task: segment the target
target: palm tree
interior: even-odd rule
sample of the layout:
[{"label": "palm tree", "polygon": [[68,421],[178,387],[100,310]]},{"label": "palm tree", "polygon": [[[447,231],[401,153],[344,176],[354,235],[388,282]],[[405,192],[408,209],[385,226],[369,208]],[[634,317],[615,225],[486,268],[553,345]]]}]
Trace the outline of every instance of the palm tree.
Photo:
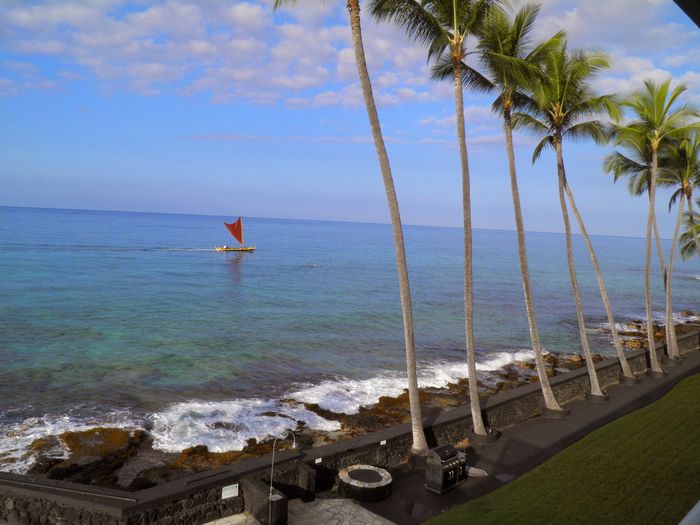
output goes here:
[{"label": "palm tree", "polygon": [[694,221],[692,206],[692,196],[693,188],[700,178],[700,143],[696,134],[682,137],[680,142],[670,141],[662,153],[661,164],[665,166],[661,171],[659,178],[659,185],[676,188],[669,201],[669,212],[674,204],[678,200],[678,211],[670,251],[665,294],[667,346],[669,357],[676,362],[680,359],[680,354],[678,349],[672,312],[672,282],[674,259],[678,237],[683,217],[684,206],[686,199],[689,204],[689,221]]},{"label": "palm tree", "polygon": [[[650,195],[649,189],[651,180],[652,153],[648,142],[641,140],[636,141],[632,140],[628,146],[628,156],[616,151],[607,156],[604,162],[604,169],[613,175],[615,183],[622,178],[627,178],[627,186],[630,193],[635,196],[640,196],[644,194]],[[659,263],[664,283],[666,282],[666,266],[656,219],[655,216],[653,224],[653,231]]]},{"label": "palm tree", "polygon": [[517,233],[520,267],[529,331],[536,359],[536,365],[546,407],[551,410],[561,410],[552,391],[545,369],[539,337],[532,294],[526,249],[525,234],[518,185],[513,144],[511,115],[514,104],[522,97],[520,90],[529,88],[535,83],[542,80],[540,65],[552,48],[558,46],[564,34],[559,32],[547,41],[532,47],[529,36],[539,11],[539,5],[525,5],[510,19],[501,9],[493,9],[486,20],[480,36],[478,50],[485,75],[489,81],[491,90],[496,91],[498,96],[493,105],[493,109],[503,115],[512,199]]},{"label": "palm tree", "polygon": [[[698,245],[700,242],[700,215],[698,214],[692,209],[686,214],[685,228],[679,239],[679,250],[683,259],[689,259],[696,255],[700,256],[700,251],[698,251]],[[695,204],[700,208],[700,199],[696,199]]]},{"label": "palm tree", "polygon": [[[665,158],[660,159],[661,165],[666,165],[661,176],[660,184],[677,188],[671,197],[669,209],[678,198],[686,198],[688,209],[687,217],[688,227],[687,231],[693,231],[695,227],[695,215],[693,205],[693,191],[696,185],[700,184],[700,134],[694,133],[684,137],[679,143],[671,143]],[[700,256],[700,243],[694,238],[690,248],[695,250]]]},{"label": "palm tree", "polygon": [[[650,286],[651,240],[652,225],[655,220],[655,195],[659,162],[659,151],[670,140],[683,134],[698,124],[687,124],[688,119],[699,116],[697,111],[685,104],[675,106],[678,99],[686,89],[682,84],[671,90],[670,79],[658,84],[651,80],[645,80],[643,89],[633,94],[622,102],[621,106],[630,109],[636,119],[628,123],[615,125],[613,136],[618,146],[639,150],[640,143],[651,149],[652,159],[649,186],[649,209],[647,221],[645,264],[645,302],[648,344],[650,354],[651,374],[658,376],[665,374],[655,350]],[[673,331],[666,329],[667,341]],[[672,323],[666,328],[672,328]]]},{"label": "palm tree", "polygon": [[[392,226],[403,320],[410,411],[412,428],[412,453],[419,456],[427,455],[428,447],[423,427],[416,368],[415,350],[410,287],[400,213],[389,160],[384,141],[366,62],[362,37],[359,0],[347,0],[347,7],[349,14],[353,45],[360,83],[378,157],[380,169],[385,188]],[[278,9],[282,4],[296,0],[275,0],[273,8]]]},{"label": "palm tree", "polygon": [[[588,139],[602,142],[606,139],[605,125],[600,121],[589,118],[613,111],[611,97],[595,95],[588,82],[593,75],[610,66],[602,54],[583,51],[567,52],[566,44],[562,44],[555,50],[548,54],[544,63],[545,79],[535,87],[532,99],[523,112],[516,113],[512,118],[516,127],[525,129],[543,137],[534,150],[533,163],[537,160],[545,147],[554,148],[556,155],[560,206],[565,230],[568,265],[576,309],[580,338],[589,376],[592,400],[606,399],[600,386],[589,345],[574,262],[570,223],[566,200],[568,198],[594,264],[606,309],[610,312],[596,256],[566,178],[562,145],[564,138],[575,140]],[[624,372],[625,376],[633,376],[629,367]],[[620,346],[617,354],[624,355]],[[610,329],[615,330],[614,320]]]},{"label": "palm tree", "polygon": [[403,28],[411,39],[428,46],[428,60],[434,60],[438,69],[450,68],[454,81],[457,133],[459,147],[462,181],[462,196],[464,239],[464,279],[465,331],[470,403],[474,433],[480,437],[488,434],[481,413],[478,392],[474,336],[472,239],[470,181],[464,116],[463,83],[464,78],[478,84],[481,79],[473,70],[464,68],[463,62],[467,55],[466,38],[477,33],[484,18],[495,2],[490,0],[370,0],[371,13],[379,20],[391,21]]},{"label": "palm tree", "polygon": [[[627,177],[628,190],[632,195],[640,196],[646,193],[650,196],[652,153],[650,145],[647,141],[637,138],[638,140],[632,139],[628,145],[630,156],[628,157],[617,151],[607,156],[604,165],[606,171],[613,174],[615,182],[623,177]],[[668,275],[655,214],[652,226],[665,292],[667,284]],[[670,328],[673,332],[667,331],[667,339],[675,340],[675,330],[671,312],[665,311],[665,326]],[[659,168],[663,167],[663,159],[659,159]]]}]

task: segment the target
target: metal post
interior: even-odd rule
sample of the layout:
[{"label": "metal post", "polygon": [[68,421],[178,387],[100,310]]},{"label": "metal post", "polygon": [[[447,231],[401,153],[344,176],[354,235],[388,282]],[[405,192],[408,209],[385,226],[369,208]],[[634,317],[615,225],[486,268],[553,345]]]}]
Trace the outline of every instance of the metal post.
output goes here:
[{"label": "metal post", "polygon": [[[268,505],[268,525],[271,525],[271,510],[272,506],[273,484],[274,467],[275,459],[275,454],[276,444],[279,438],[280,437],[275,437],[273,443],[271,468],[269,488]],[[296,438],[294,433],[290,431],[289,434],[291,434],[293,439],[293,448],[296,449],[297,447],[296,442]]]}]

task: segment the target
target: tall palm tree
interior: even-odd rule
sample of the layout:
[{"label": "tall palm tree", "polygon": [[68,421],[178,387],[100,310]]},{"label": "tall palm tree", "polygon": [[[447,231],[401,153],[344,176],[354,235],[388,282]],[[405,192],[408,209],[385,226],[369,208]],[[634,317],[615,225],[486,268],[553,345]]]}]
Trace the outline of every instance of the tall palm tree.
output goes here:
[{"label": "tall palm tree", "polygon": [[[563,32],[558,33],[546,42],[534,47],[529,45],[529,32],[539,11],[539,5],[527,5],[516,14],[511,24],[501,11],[494,11],[482,34],[479,46],[482,64],[487,72],[487,76],[499,91],[499,98],[494,102],[495,109],[503,114],[514,204],[516,210],[516,224],[520,233],[522,222],[515,170],[512,135],[512,108],[519,98],[523,98],[518,91],[533,91],[533,87],[537,82],[541,82],[540,67],[548,54],[559,46],[564,38]],[[596,255],[577,209],[573,205],[590,254],[596,274],[600,292],[603,301],[624,377],[629,381],[635,380],[626,358],[616,327],[613,314]],[[529,289],[529,278],[525,259],[525,268],[521,268],[525,289]],[[524,238],[518,242],[523,248],[523,261],[524,257]],[[526,295],[526,303],[531,303],[527,290]]]},{"label": "tall palm tree", "polygon": [[[388,156],[383,137],[366,62],[362,37],[359,0],[347,0],[347,9],[349,14],[353,45],[360,83],[378,157],[380,169],[385,188],[392,226],[403,320],[408,383],[408,388],[413,440],[412,447],[413,454],[421,456],[427,454],[428,448],[423,426],[417,378],[412,310],[410,288],[400,212]],[[285,3],[292,3],[296,0],[275,0],[274,5],[275,10]]]},{"label": "tall palm tree", "polygon": [[680,229],[682,222],[685,202],[689,202],[689,220],[693,222],[692,197],[693,188],[700,178],[700,143],[696,134],[683,137],[679,142],[670,141],[662,153],[663,158],[661,162],[665,167],[661,171],[659,177],[659,185],[668,187],[675,188],[669,202],[669,212],[676,201],[678,201],[678,211],[671,244],[665,294],[667,345],[669,357],[677,362],[680,358],[673,321],[672,298],[672,281],[675,253]]},{"label": "tall palm tree", "polygon": [[[697,124],[688,124],[689,119],[698,116],[697,111],[686,104],[677,105],[676,103],[686,88],[680,85],[671,90],[670,79],[658,84],[651,80],[645,80],[643,89],[634,93],[622,102],[622,106],[629,109],[636,118],[629,123],[615,125],[613,136],[617,145],[638,150],[640,144],[647,144],[651,150],[652,158],[649,188],[649,208],[647,222],[645,264],[645,302],[648,344],[650,353],[651,375],[661,376],[665,373],[656,353],[654,340],[650,282],[651,245],[652,225],[655,220],[655,195],[659,162],[659,151],[670,140],[697,126]],[[666,330],[668,338],[672,330]]]},{"label": "tall palm tree", "polygon": [[[622,178],[627,178],[627,186],[630,193],[635,196],[640,196],[645,193],[650,197],[650,192],[652,156],[651,148],[647,141],[641,140],[636,141],[632,140],[628,146],[628,156],[616,151],[606,157],[604,164],[604,169],[613,175],[615,183]],[[665,284],[667,273],[665,259],[661,245],[657,222],[655,217],[652,227],[663,280]]]},{"label": "tall palm tree", "polygon": [[481,413],[478,392],[474,334],[472,239],[470,180],[464,115],[463,82],[465,78],[474,83],[480,83],[479,75],[470,69],[465,69],[463,62],[467,55],[466,42],[468,37],[478,32],[484,18],[495,2],[491,0],[370,0],[371,13],[379,20],[391,21],[403,28],[411,39],[428,46],[428,61],[434,60],[438,69],[450,68],[453,74],[456,114],[456,123],[461,167],[464,240],[464,281],[465,331],[470,403],[474,433],[480,436],[486,436],[487,432]]},{"label": "tall palm tree", "polygon": [[[621,178],[627,177],[627,184],[629,192],[633,195],[640,196],[646,193],[650,197],[652,154],[650,144],[637,136],[637,140],[632,137],[628,146],[629,158],[618,151],[615,151],[606,157],[604,164],[606,171],[613,174],[615,183]],[[665,290],[667,285],[668,273],[657,224],[656,215],[654,215],[652,226],[659,263]],[[673,330],[666,332],[667,340],[675,341],[675,330],[671,312],[665,311],[665,326]],[[663,161],[662,157],[659,161],[659,169],[663,166]]]},{"label": "tall palm tree", "polygon": [[520,267],[529,331],[536,359],[536,365],[546,407],[552,410],[562,410],[557,402],[546,374],[537,325],[529,272],[524,227],[516,171],[511,118],[514,105],[522,96],[519,91],[530,89],[536,82],[542,81],[541,63],[549,52],[558,45],[563,36],[561,31],[545,42],[538,45],[531,45],[530,34],[539,11],[539,6],[530,4],[522,7],[511,19],[502,9],[493,9],[487,17],[482,30],[478,47],[482,69],[490,84],[489,88],[499,94],[492,108],[503,116],[505,137],[511,190],[517,235]]},{"label": "tall palm tree", "polygon": [[[533,163],[537,160],[545,147],[552,147],[556,153],[559,199],[565,231],[568,264],[579,329],[579,334],[588,371],[592,399],[599,400],[606,398],[600,386],[588,340],[574,261],[570,222],[566,200],[567,196],[594,263],[600,286],[602,279],[596,256],[566,178],[562,145],[565,138],[574,140],[591,139],[603,143],[606,138],[605,124],[591,118],[614,110],[609,96],[596,96],[588,82],[594,74],[610,66],[603,55],[580,50],[569,52],[564,43],[555,50],[548,54],[544,62],[545,79],[534,88],[531,100],[523,112],[516,113],[512,118],[516,127],[525,129],[543,137],[533,152]],[[628,366],[625,375],[633,376]],[[607,294],[603,294],[604,302],[608,303]],[[615,331],[614,320],[610,326]]]},{"label": "tall palm tree", "polygon": [[[693,192],[695,187],[700,184],[700,134],[694,133],[684,137],[680,142],[671,144],[667,151],[666,158],[659,159],[662,165],[666,165],[661,176],[660,184],[677,188],[670,198],[669,209],[678,198],[686,198],[688,210],[686,218],[688,223],[688,231],[695,230],[695,214],[693,204]],[[693,239],[692,248],[700,255],[700,243],[697,239]]]}]

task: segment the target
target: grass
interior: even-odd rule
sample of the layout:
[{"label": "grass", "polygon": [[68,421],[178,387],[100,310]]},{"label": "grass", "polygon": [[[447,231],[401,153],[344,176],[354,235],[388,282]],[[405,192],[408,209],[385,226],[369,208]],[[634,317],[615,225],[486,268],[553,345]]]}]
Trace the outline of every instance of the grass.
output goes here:
[{"label": "grass", "polygon": [[677,524],[700,499],[700,374],[682,381],[660,400],[595,431],[515,481],[483,497],[455,507],[425,523],[430,525],[543,524]]}]

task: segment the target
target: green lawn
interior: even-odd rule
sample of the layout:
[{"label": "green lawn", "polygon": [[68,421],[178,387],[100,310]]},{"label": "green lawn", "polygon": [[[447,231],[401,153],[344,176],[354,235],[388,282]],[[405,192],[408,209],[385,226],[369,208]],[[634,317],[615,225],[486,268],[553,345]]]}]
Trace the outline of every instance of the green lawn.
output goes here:
[{"label": "green lawn", "polygon": [[522,477],[484,497],[454,508],[427,522],[431,525],[532,524],[677,524],[700,498],[700,375],[685,379],[659,401],[595,431]]}]

